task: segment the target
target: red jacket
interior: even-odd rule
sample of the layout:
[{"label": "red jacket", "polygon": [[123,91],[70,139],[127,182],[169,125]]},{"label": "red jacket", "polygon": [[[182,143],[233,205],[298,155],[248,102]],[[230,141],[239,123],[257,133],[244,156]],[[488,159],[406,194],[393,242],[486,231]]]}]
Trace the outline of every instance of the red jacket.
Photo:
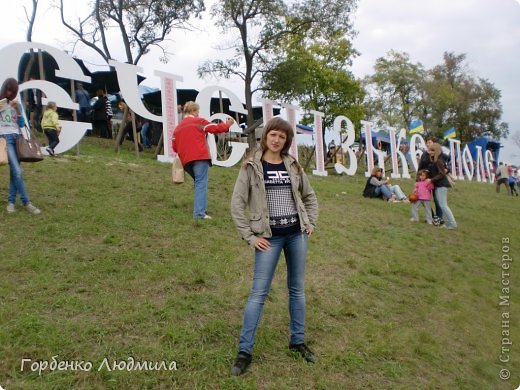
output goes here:
[{"label": "red jacket", "polygon": [[174,151],[178,154],[183,166],[192,161],[205,160],[211,160],[211,158],[206,141],[206,133],[221,133],[226,132],[230,129],[226,123],[220,123],[218,124],[210,122],[205,119],[200,117],[186,116],[177,126],[174,131],[173,137],[174,137],[172,145]]}]

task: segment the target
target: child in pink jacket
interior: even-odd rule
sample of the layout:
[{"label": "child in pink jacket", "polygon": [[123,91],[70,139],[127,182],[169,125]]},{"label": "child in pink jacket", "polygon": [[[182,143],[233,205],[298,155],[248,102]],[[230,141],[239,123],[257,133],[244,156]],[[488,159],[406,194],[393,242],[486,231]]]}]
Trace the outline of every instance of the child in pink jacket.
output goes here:
[{"label": "child in pink jacket", "polygon": [[419,221],[418,213],[419,207],[422,203],[425,209],[426,219],[426,223],[431,225],[433,223],[432,218],[431,200],[432,196],[432,190],[434,189],[434,185],[426,180],[430,177],[429,171],[425,169],[418,171],[419,180],[415,184],[414,191],[417,195],[417,201],[412,204],[411,217],[410,221],[415,222]]}]

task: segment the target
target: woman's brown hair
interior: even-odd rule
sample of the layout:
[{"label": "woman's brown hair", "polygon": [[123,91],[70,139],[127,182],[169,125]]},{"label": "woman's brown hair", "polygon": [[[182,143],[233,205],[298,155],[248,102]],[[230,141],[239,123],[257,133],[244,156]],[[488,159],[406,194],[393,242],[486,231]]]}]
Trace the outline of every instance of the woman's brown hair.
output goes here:
[{"label": "woman's brown hair", "polygon": [[11,100],[17,96],[19,85],[17,80],[13,78],[7,78],[3,83],[0,89],[0,99],[7,98],[7,92],[9,89],[10,93],[9,98]]},{"label": "woman's brown hair", "polygon": [[267,136],[269,132],[275,130],[283,132],[286,136],[286,141],[281,151],[281,155],[287,155],[292,143],[294,136],[294,131],[292,127],[289,122],[279,117],[274,117],[267,122],[264,128],[261,138],[260,145],[262,152],[265,152],[267,149]]},{"label": "woman's brown hair", "polygon": [[436,162],[441,154],[441,148],[440,144],[434,142],[429,148],[429,151],[433,151],[434,152],[433,161],[435,161]]},{"label": "woman's brown hair", "polygon": [[[246,167],[250,158],[260,149],[263,155],[267,149],[267,136],[269,132],[275,130],[283,132],[286,136],[286,141],[280,153],[283,157],[290,154],[288,152],[292,144],[294,137],[294,131],[292,127],[289,122],[279,117],[274,117],[268,121],[264,127],[259,146],[255,148],[251,151],[249,159],[244,160],[243,167]],[[300,164],[295,160],[294,162],[298,169],[299,174],[303,172]]]},{"label": "woman's brown hair", "polygon": [[380,167],[376,166],[372,169],[371,174],[371,176],[376,176],[379,171],[383,171],[382,170]]}]

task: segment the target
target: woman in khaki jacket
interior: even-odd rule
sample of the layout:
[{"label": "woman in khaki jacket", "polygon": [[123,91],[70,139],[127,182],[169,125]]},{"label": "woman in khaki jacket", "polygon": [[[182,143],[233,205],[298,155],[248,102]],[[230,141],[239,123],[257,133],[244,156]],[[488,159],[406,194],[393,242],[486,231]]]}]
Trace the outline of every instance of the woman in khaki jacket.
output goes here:
[{"label": "woman in khaki jacket", "polygon": [[291,125],[283,119],[277,117],[270,120],[266,125],[262,135],[260,147],[245,162],[236,181],[231,203],[232,217],[240,236],[255,248],[255,261],[253,283],[244,312],[243,326],[240,336],[237,357],[231,369],[232,375],[241,375],[251,362],[256,330],[261,317],[263,305],[268,293],[281,252],[283,249],[287,265],[287,281],[289,292],[290,336],[289,349],[299,352],[308,362],[315,362],[316,358],[304,342],[305,312],[304,277],[305,272],[308,238],[313,232],[318,218],[318,207],[316,195],[310,185],[308,179],[298,162],[288,154],[294,135]]}]

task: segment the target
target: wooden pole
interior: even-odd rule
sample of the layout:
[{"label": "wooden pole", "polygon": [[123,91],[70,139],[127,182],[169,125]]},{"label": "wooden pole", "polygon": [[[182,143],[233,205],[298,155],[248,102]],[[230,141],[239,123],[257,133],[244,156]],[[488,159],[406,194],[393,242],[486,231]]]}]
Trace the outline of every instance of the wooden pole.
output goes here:
[{"label": "wooden pole", "polygon": [[137,159],[138,158],[140,157],[139,148],[139,143],[137,133],[135,117],[135,113],[131,110],[130,111],[131,118],[132,124],[133,136],[136,155]]},{"label": "wooden pole", "polygon": [[[74,80],[70,80],[71,96],[72,99],[75,103],[76,99],[75,88],[75,84]],[[79,141],[76,145],[76,154],[79,158],[80,154],[80,145]],[[73,121],[76,122],[77,122],[77,112],[76,110],[72,110]]]},{"label": "wooden pole", "polygon": [[128,119],[129,109],[125,102],[125,108],[123,114],[122,121],[121,121],[117,136],[116,137],[115,147],[115,151],[119,153],[121,140],[123,136],[123,131],[126,125],[126,122],[128,122]]},{"label": "wooden pole", "polygon": [[159,140],[156,149],[154,153],[156,159],[163,147],[163,132],[161,131],[160,139]]}]

